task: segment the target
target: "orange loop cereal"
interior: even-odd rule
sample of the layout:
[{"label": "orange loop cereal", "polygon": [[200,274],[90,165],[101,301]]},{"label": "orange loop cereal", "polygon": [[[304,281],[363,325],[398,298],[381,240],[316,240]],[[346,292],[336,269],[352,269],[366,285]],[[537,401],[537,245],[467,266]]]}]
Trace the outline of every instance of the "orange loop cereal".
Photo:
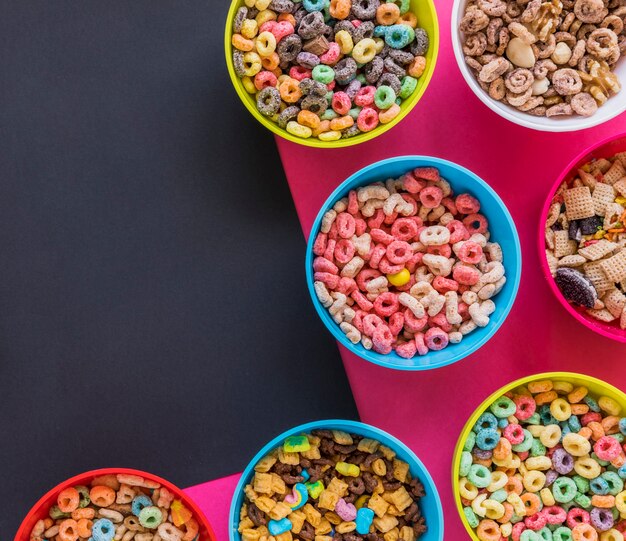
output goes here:
[{"label": "orange loop cereal", "polygon": [[232,45],[237,49],[244,52],[248,52],[253,50],[255,44],[253,40],[247,39],[242,36],[243,35],[237,34],[232,35]]},{"label": "orange loop cereal", "polygon": [[399,19],[400,15],[400,8],[396,4],[392,3],[383,3],[377,8],[376,15],[376,20],[380,25],[387,26],[393,25]]},{"label": "orange loop cereal", "polygon": [[314,113],[310,111],[303,110],[299,112],[297,119],[299,124],[305,126],[314,130],[319,127],[321,121],[320,120],[319,116]]},{"label": "orange loop cereal", "polygon": [[70,488],[64,490],[58,495],[57,500],[57,504],[60,510],[64,513],[70,513],[77,509],[79,505],[80,499],[80,495],[75,488],[70,487]]},{"label": "orange loop cereal", "polygon": [[331,0],[329,8],[330,15],[334,18],[340,20],[346,19],[350,15],[351,7],[351,0]]},{"label": "orange loop cereal", "polygon": [[298,83],[295,79],[290,78],[281,83],[279,88],[279,92],[282,99],[285,103],[295,103],[299,101],[302,96],[302,92]]},{"label": "orange loop cereal", "polygon": [[79,537],[78,528],[77,522],[72,519],[66,519],[60,523],[58,530],[58,536],[61,541],[78,541]]},{"label": "orange loop cereal", "polygon": [[280,60],[278,54],[275,52],[267,56],[262,57],[261,62],[263,69],[274,72],[278,68]]},{"label": "orange loop cereal", "polygon": [[400,24],[405,24],[413,28],[416,28],[418,23],[417,17],[414,13],[408,12],[406,12],[400,16],[397,22]]}]

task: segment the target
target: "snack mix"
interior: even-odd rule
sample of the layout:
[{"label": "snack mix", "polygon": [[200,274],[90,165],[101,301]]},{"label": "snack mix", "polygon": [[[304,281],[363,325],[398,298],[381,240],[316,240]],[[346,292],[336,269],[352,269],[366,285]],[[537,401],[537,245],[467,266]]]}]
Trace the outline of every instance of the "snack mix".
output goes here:
[{"label": "snack mix", "polygon": [[625,454],[622,446],[626,429],[626,418],[620,418],[621,406],[607,396],[592,397],[586,387],[575,387],[569,382],[544,380],[529,383],[496,399],[479,418],[465,442],[460,460],[459,490],[465,517],[481,541],[623,541],[626,528]]},{"label": "snack mix", "polygon": [[94,479],[89,486],[76,486],[62,490],[58,495],[56,504],[49,509],[49,518],[37,521],[31,533],[29,541],[77,541],[81,540],[100,541],[198,541],[199,524],[192,514],[174,494],[158,483],[135,475],[119,474],[101,476]]},{"label": "snack mix", "polygon": [[336,430],[315,430],[310,434],[287,437],[284,444],[259,461],[252,480],[245,488],[245,501],[240,512],[239,530],[243,541],[289,541],[293,540],[316,541],[416,541],[427,529],[418,502],[424,495],[424,489],[419,480],[412,477],[407,463],[397,458],[393,450],[372,439]]},{"label": "snack mix", "polygon": [[547,261],[553,276],[564,297],[571,303],[584,308],[589,315],[607,324],[615,324],[626,330],[626,151],[611,158],[594,160],[583,166],[573,180],[562,184],[555,195],[548,214],[545,233]]},{"label": "snack mix", "polygon": [[319,300],[351,342],[383,354],[394,352],[405,359],[443,349],[450,343],[457,343],[476,328],[488,325],[496,304],[490,299],[498,294],[506,282],[501,246],[489,240],[488,221],[480,212],[480,202],[468,193],[454,195],[448,182],[432,166],[412,170],[399,178],[376,183],[353,190],[324,215],[313,248],[314,289]]},{"label": "snack mix", "polygon": [[258,110],[292,135],[303,138],[316,137],[323,141],[333,141],[373,130],[380,124],[390,123],[400,112],[400,104],[415,92],[419,78],[425,71],[429,39],[425,29],[419,28],[416,16],[410,12],[410,1],[348,0],[247,0],[234,17],[232,42],[234,69],[248,93],[255,95]]},{"label": "snack mix", "polygon": [[462,33],[463,51],[467,64],[483,89],[490,97],[531,115],[551,117],[577,115],[590,116],[613,95],[621,90],[620,82],[613,70],[619,60],[626,52],[626,35],[624,28],[626,17],[626,6],[622,0],[471,0],[467,5],[459,29]]}]

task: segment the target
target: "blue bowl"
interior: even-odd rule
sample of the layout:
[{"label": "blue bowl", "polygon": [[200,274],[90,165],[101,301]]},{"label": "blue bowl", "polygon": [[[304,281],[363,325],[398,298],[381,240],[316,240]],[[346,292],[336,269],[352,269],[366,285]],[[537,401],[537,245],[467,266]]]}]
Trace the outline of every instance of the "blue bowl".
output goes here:
[{"label": "blue bowl", "polygon": [[[508,315],[516,297],[521,277],[521,253],[520,242],[514,222],[505,205],[493,189],[479,177],[465,168],[446,160],[424,156],[403,156],[377,162],[358,171],[342,183],[331,195],[321,209],[313,225],[308,243],[305,262],[307,285],[316,310],[323,322],[340,344],[356,355],[372,363],[392,369],[417,371],[444,367],[465,358],[485,344],[498,330]],[[355,344],[349,341],[317,298],[313,284],[313,244],[320,227],[323,215],[340,199],[347,196],[350,190],[390,178],[397,178],[416,167],[437,167],[442,177],[449,181],[455,194],[470,193],[481,202],[481,212],[488,218],[492,241],[498,242],[502,247],[507,280],[505,286],[494,299],[496,309],[486,327],[477,329],[464,337],[459,344],[451,344],[439,351],[430,351],[424,356],[416,356],[411,359],[404,359],[394,352],[384,355],[364,348],[361,343]]]},{"label": "blue bowl", "polygon": [[325,420],[312,422],[295,427],[279,435],[263,447],[255,456],[245,469],[237,485],[231,504],[229,519],[229,541],[241,541],[241,536],[238,531],[240,510],[244,500],[244,488],[251,480],[254,474],[254,467],[260,459],[282,444],[287,437],[307,433],[317,429],[334,429],[364,436],[378,441],[395,451],[399,459],[407,462],[412,476],[420,480],[424,486],[425,495],[420,501],[420,507],[427,524],[428,530],[419,541],[443,541],[444,526],[442,505],[435,485],[428,471],[423,464],[411,450],[399,440],[387,433],[373,426],[358,422],[346,420]]}]

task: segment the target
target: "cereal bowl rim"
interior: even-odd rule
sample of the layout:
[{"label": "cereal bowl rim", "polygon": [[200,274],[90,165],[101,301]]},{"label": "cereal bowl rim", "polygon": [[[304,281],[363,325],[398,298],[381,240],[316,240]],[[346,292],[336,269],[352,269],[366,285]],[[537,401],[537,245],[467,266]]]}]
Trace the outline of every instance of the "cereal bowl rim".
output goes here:
[{"label": "cereal bowl rim", "polygon": [[[290,428],[275,437],[261,448],[247,465],[238,482],[231,503],[229,517],[229,541],[241,541],[241,536],[237,530],[243,491],[246,484],[251,478],[254,472],[254,466],[267,454],[281,445],[287,437],[303,433],[309,433],[313,430],[320,429],[336,429],[361,435],[365,432],[372,432],[377,440],[394,450],[400,449],[408,456],[409,470],[417,473],[419,479],[432,497],[437,511],[436,517],[426,517],[427,524],[438,528],[435,541],[443,541],[444,527],[443,506],[436,486],[426,466],[408,446],[396,437],[381,429],[364,422],[341,419],[330,419],[309,422]],[[433,520],[437,520],[435,524],[431,524]]]},{"label": "cereal bowl rim", "polygon": [[626,131],[608,137],[586,148],[574,157],[562,171],[550,189],[540,216],[538,232],[538,241],[539,257],[542,271],[545,279],[554,296],[570,315],[590,330],[604,337],[626,344],[626,330],[615,329],[619,332],[608,331],[593,320],[586,317],[569,303],[562,294],[550,272],[545,253],[546,246],[545,241],[545,224],[554,195],[561,184],[577,166],[594,157],[593,154],[613,143],[623,140],[626,146]]},{"label": "cereal bowl rim", "polygon": [[45,493],[28,511],[21,523],[14,538],[14,541],[28,541],[30,534],[29,529],[35,524],[29,524],[36,516],[44,505],[47,505],[49,499],[53,497],[66,488],[80,484],[88,483],[89,480],[102,475],[120,474],[127,474],[140,476],[158,482],[174,493],[178,497],[184,500],[185,505],[191,508],[194,516],[203,527],[207,530],[208,536],[208,541],[217,541],[217,538],[211,525],[205,515],[191,497],[178,487],[169,481],[161,477],[145,471],[129,468],[100,468],[81,473],[73,476],[59,483]]},{"label": "cereal bowl rim", "polygon": [[237,10],[241,4],[241,0],[232,0],[226,19],[224,38],[224,48],[226,63],[231,82],[242,103],[246,108],[259,123],[276,135],[291,142],[304,146],[326,149],[344,148],[367,142],[387,132],[402,121],[417,105],[431,82],[439,56],[440,38],[440,30],[437,12],[434,0],[422,0],[426,5],[433,27],[433,36],[429,35],[431,60],[424,73],[420,76],[419,81],[423,81],[416,91],[402,103],[400,114],[387,124],[379,124],[374,130],[348,138],[325,142],[313,137],[305,139],[294,136],[260,113],[249,100],[249,95],[244,88],[241,79],[235,74],[232,58],[232,22]]},{"label": "cereal bowl rim", "polygon": [[458,481],[460,468],[460,462],[463,446],[472,428],[480,417],[494,401],[505,393],[534,381],[546,379],[566,381],[570,383],[585,384],[595,394],[603,393],[613,398],[618,397],[621,407],[626,409],[626,393],[614,386],[600,379],[580,373],[555,371],[536,374],[517,379],[501,387],[487,397],[474,411],[464,426],[457,441],[452,462],[452,482],[454,503],[464,527],[473,541],[480,541],[475,532],[471,527],[463,512],[463,506],[461,501]]},{"label": "cereal bowl rim", "polygon": [[[418,155],[405,155],[377,161],[353,173],[334,190],[322,205],[311,229],[307,244],[305,263],[306,280],[309,293],[319,317],[338,342],[352,353],[369,362],[386,368],[404,371],[417,371],[437,369],[453,364],[464,359],[477,351],[495,335],[507,319],[518,294],[521,279],[522,263],[521,245],[515,223],[506,205],[494,189],[485,181],[470,170],[454,162],[437,157]],[[407,169],[423,166],[433,166],[438,168],[442,165],[454,169],[474,184],[481,186],[498,206],[512,234],[514,260],[518,261],[515,275],[510,270],[510,263],[504,263],[507,274],[507,284],[510,279],[513,288],[507,300],[498,305],[498,311],[502,305],[498,321],[488,327],[488,331],[476,338],[471,334],[460,343],[448,347],[452,348],[462,346],[455,354],[448,350],[449,355],[444,359],[436,363],[399,364],[390,362],[390,359],[395,359],[397,355],[393,353],[386,355],[366,350],[361,351],[348,340],[337,324],[329,321],[328,311],[321,305],[314,291],[312,266],[313,260],[313,244],[324,214],[338,200],[345,194],[346,188],[371,171],[398,162],[408,162]],[[454,181],[450,179],[450,183],[454,189]],[[428,359],[428,353],[421,358]],[[366,185],[360,182],[359,186]]]},{"label": "cereal bowl rim", "polygon": [[[467,0],[454,0],[451,21],[451,36],[454,53],[458,67],[464,79],[473,92],[480,100],[484,104],[495,113],[515,124],[538,131],[551,132],[571,132],[591,128],[609,121],[626,111],[626,89],[623,88],[621,92],[610,98],[618,103],[614,109],[600,107],[596,113],[588,117],[571,117],[572,122],[565,124],[557,119],[552,122],[544,124],[534,120],[532,115],[518,111],[507,105],[501,104],[493,99],[481,88],[476,79],[472,74],[465,62],[461,42],[461,33],[458,28]],[[626,57],[621,61],[626,62]]]}]

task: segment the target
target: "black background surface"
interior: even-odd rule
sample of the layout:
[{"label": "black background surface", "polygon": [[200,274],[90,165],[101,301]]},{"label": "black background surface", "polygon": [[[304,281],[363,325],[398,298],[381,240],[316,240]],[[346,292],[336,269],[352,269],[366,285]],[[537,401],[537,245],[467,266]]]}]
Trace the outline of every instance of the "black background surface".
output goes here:
[{"label": "black background surface", "polygon": [[265,441],[292,425],[317,418],[357,416],[335,344],[316,317],[306,291],[303,268],[305,245],[271,135],[259,127],[239,102],[226,75],[222,41],[227,2],[131,0],[115,1],[0,1],[0,458],[3,472],[0,487],[2,539],[8,539],[32,504],[57,482],[87,469],[116,465],[145,469],[185,487],[240,470]]}]

